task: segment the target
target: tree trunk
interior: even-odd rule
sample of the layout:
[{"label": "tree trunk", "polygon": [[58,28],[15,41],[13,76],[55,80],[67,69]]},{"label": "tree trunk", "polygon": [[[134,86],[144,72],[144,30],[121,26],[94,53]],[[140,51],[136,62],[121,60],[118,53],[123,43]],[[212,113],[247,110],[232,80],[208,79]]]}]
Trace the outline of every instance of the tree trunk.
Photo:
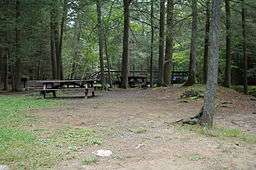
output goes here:
[{"label": "tree trunk", "polygon": [[99,51],[100,66],[101,80],[102,86],[105,90],[107,88],[106,85],[105,73],[104,64],[104,58],[103,54],[104,50],[103,52],[104,44],[104,38],[102,22],[101,5],[102,5],[101,0],[97,0],[97,12],[98,28],[98,35]]},{"label": "tree trunk", "polygon": [[69,1],[65,0],[64,0],[63,5],[63,9],[61,23],[60,31],[59,44],[59,65],[60,69],[59,67],[60,73],[59,72],[60,76],[60,79],[63,79],[64,75],[63,74],[63,70],[62,55],[62,48],[63,38],[65,23],[67,15],[67,2]]},{"label": "tree trunk", "polygon": [[224,85],[227,87],[231,87],[231,17],[230,4],[230,0],[225,0],[225,4],[226,18],[226,63],[225,74],[225,78]]},{"label": "tree trunk", "polygon": [[248,60],[246,52],[246,13],[245,4],[244,0],[241,0],[242,6],[242,37],[243,35],[242,41],[243,51],[244,65],[243,69],[244,85],[244,93],[247,94],[248,94],[248,85],[247,74],[248,64]]},{"label": "tree trunk", "polygon": [[209,54],[209,42],[210,26],[210,0],[207,0],[206,3],[206,14],[205,18],[206,16],[205,27],[205,35],[204,52],[204,58],[203,75],[203,83],[206,84],[207,80],[207,73],[208,67],[207,69]]},{"label": "tree trunk", "polygon": [[164,83],[165,85],[169,85],[170,82],[172,61],[173,49],[173,27],[174,29],[173,20],[173,16],[174,4],[173,0],[167,0],[167,28],[166,45],[165,57],[164,68]]},{"label": "tree trunk", "polygon": [[107,66],[108,76],[108,82],[110,86],[111,89],[112,87],[112,83],[111,72],[111,68],[110,59],[108,53],[108,52],[107,37],[105,33],[104,37],[105,35],[104,41],[105,47],[104,45],[105,49],[105,54],[107,62]]},{"label": "tree trunk", "polygon": [[16,0],[16,11],[15,34],[15,58],[13,70],[13,88],[12,90],[16,92],[22,90],[20,89],[21,73],[21,61],[20,50],[20,46],[21,34],[19,26],[20,12],[20,1],[18,0]]},{"label": "tree trunk", "polygon": [[122,63],[122,88],[128,88],[128,83],[129,65],[129,33],[130,17],[130,13],[129,9],[131,0],[123,0],[124,16],[124,29],[123,42],[123,46]]},{"label": "tree trunk", "polygon": [[195,83],[196,73],[196,49],[197,31],[197,16],[198,18],[197,9],[197,0],[192,0],[192,34],[191,39],[190,56],[189,71],[189,75],[188,80],[185,84],[186,86],[190,86],[194,84]]},{"label": "tree trunk", "polygon": [[57,79],[57,66],[56,68],[57,63],[56,58],[55,47],[54,32],[53,16],[53,14],[51,10],[50,19],[50,39],[51,55],[51,61],[52,77],[53,79]]},{"label": "tree trunk", "polygon": [[219,53],[220,37],[220,22],[221,8],[221,4],[222,0],[213,0],[212,3],[212,17],[211,24],[210,43],[209,52],[210,58],[209,56],[208,71],[208,77],[207,81],[205,97],[204,98],[204,102],[203,113],[200,119],[200,124],[203,126],[212,127],[213,123],[213,118],[215,110],[215,100],[216,92],[218,84],[217,79],[218,81],[218,66],[220,51]]},{"label": "tree trunk", "polygon": [[150,72],[150,86],[152,89],[153,85],[153,65],[154,49],[154,0],[151,0],[151,16],[150,20],[151,24],[151,40],[150,55],[150,70],[149,68]]},{"label": "tree trunk", "polygon": [[4,66],[4,72],[3,77],[4,85],[3,90],[7,91],[9,90],[8,75],[9,77],[8,72],[9,65],[8,60],[9,60],[8,53],[9,53],[7,47],[3,52]]},{"label": "tree trunk", "polygon": [[164,56],[165,58],[164,54],[165,42],[165,12],[166,14],[165,9],[166,11],[165,6],[165,4],[166,0],[160,0],[160,19],[159,28],[160,26],[159,35],[159,84],[161,87],[164,83]]}]

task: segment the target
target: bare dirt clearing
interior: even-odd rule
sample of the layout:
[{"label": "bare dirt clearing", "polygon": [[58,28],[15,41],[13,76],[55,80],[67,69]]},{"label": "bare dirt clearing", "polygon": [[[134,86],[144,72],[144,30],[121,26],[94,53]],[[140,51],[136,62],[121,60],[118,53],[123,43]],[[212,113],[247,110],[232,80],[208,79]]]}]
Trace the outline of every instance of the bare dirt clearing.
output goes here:
[{"label": "bare dirt clearing", "polygon": [[[77,127],[84,127],[93,129],[102,137],[103,141],[102,145],[79,149],[79,159],[62,162],[54,168],[59,169],[164,169],[256,169],[256,145],[247,143],[235,138],[221,139],[214,137],[209,137],[192,132],[176,126],[168,125],[171,122],[194,115],[200,111],[202,104],[202,100],[181,100],[180,96],[184,90],[173,87],[168,88],[141,90],[134,89],[128,90],[116,90],[108,92],[98,93],[97,97],[89,99],[71,99],[65,100],[65,104],[62,108],[33,110],[32,114],[39,116],[44,121],[30,128],[57,128],[66,126]],[[252,97],[248,96],[242,95],[232,90],[220,88],[217,101],[218,109],[215,121],[219,127],[236,128],[256,134],[256,102]],[[83,159],[92,155],[97,149],[108,149],[112,151],[113,155],[107,158],[98,158],[92,164],[88,165],[83,164]]]}]

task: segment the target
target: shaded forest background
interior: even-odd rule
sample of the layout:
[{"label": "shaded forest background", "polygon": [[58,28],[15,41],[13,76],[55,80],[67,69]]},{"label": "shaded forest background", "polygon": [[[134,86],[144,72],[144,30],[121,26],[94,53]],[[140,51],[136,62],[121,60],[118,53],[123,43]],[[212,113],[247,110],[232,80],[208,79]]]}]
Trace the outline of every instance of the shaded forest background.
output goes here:
[{"label": "shaded forest background", "polygon": [[[121,70],[122,64],[123,38],[124,16],[124,6],[123,1],[119,0],[98,1],[92,0],[14,0],[2,1],[0,7],[0,59],[1,85],[6,89],[10,89],[9,84],[11,84],[13,90],[18,90],[20,85],[20,81],[22,77],[26,77],[32,80],[39,79],[83,79],[96,72],[100,72],[100,65],[103,63],[105,71],[110,70]],[[245,2],[238,0],[227,0],[222,4],[221,25],[221,54],[219,72],[219,82],[225,84],[225,71],[227,67],[231,68],[232,84],[242,84],[244,77],[244,69],[245,61],[244,56],[246,55],[248,66],[247,70],[255,70],[256,66],[255,48],[256,36],[256,1],[252,0],[246,0]],[[206,0],[175,0],[174,5],[172,19],[172,32],[173,46],[171,58],[171,69],[189,71],[191,48],[191,44],[194,44],[196,51],[196,70],[195,74],[196,82],[204,83],[205,63],[204,55],[207,50],[206,36],[207,28],[207,17],[210,7],[209,8],[210,1]],[[129,10],[130,14],[129,39],[129,66],[130,70],[145,70],[149,75],[150,71],[150,56],[153,56],[152,68],[155,74],[153,76],[155,82],[159,82],[159,44],[161,44],[160,31],[160,11],[160,1],[140,0],[135,0],[131,2]],[[197,25],[195,41],[191,41],[192,29],[191,30],[193,12],[196,3],[197,12]],[[231,60],[230,65],[227,65],[227,37],[228,32],[230,33],[230,52]],[[168,23],[165,18],[164,24],[167,31],[162,35],[166,36],[169,30]],[[230,5],[230,18],[227,18],[227,5],[227,1]],[[247,79],[255,79],[255,74],[249,74]],[[104,50],[99,50],[99,37],[101,37],[101,46]],[[230,30],[227,32],[227,25],[230,21]],[[100,52],[104,57],[100,61]],[[165,17],[168,17],[168,12],[166,12]],[[152,42],[152,30],[154,33]]]}]

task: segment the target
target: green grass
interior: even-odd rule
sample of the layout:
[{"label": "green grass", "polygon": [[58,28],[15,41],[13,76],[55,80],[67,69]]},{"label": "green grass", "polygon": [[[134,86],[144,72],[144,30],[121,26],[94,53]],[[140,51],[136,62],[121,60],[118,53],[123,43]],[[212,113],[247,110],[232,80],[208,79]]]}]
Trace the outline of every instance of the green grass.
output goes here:
[{"label": "green grass", "polygon": [[216,126],[211,129],[198,126],[189,125],[185,125],[178,128],[181,130],[190,131],[209,137],[214,137],[222,139],[232,138],[234,139],[238,139],[238,140],[253,144],[256,144],[256,135],[254,134],[243,132],[239,129],[232,128],[216,127]]},{"label": "green grass", "polygon": [[63,102],[58,101],[38,99],[31,97],[1,96],[0,99],[0,164],[7,165],[14,169],[31,169],[50,168],[56,165],[59,161],[63,160],[72,159],[76,157],[79,150],[83,147],[90,145],[100,145],[103,141],[97,136],[95,131],[89,129],[83,128],[64,127],[57,129],[43,129],[29,130],[28,124],[32,125],[42,121],[37,116],[30,115],[29,110],[34,109],[57,107]]},{"label": "green grass", "polygon": [[95,156],[89,156],[85,157],[82,161],[82,164],[85,165],[89,165],[97,163],[97,157]]},{"label": "green grass", "polygon": [[129,129],[129,131],[137,134],[142,134],[147,132],[147,129],[146,129],[142,127],[138,127],[140,128]]}]

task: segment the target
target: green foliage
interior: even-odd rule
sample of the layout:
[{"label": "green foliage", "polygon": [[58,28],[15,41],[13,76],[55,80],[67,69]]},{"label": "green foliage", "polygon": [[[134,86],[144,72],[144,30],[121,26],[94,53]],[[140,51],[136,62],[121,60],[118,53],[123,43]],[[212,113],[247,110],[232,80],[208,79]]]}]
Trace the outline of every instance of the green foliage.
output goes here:
[{"label": "green foliage", "polygon": [[89,165],[97,163],[97,157],[95,156],[88,156],[82,160],[82,164],[85,165]]},{"label": "green foliage", "polygon": [[143,128],[144,127],[141,127],[137,128],[129,129],[129,131],[137,134],[142,134],[147,132],[147,129]]}]

